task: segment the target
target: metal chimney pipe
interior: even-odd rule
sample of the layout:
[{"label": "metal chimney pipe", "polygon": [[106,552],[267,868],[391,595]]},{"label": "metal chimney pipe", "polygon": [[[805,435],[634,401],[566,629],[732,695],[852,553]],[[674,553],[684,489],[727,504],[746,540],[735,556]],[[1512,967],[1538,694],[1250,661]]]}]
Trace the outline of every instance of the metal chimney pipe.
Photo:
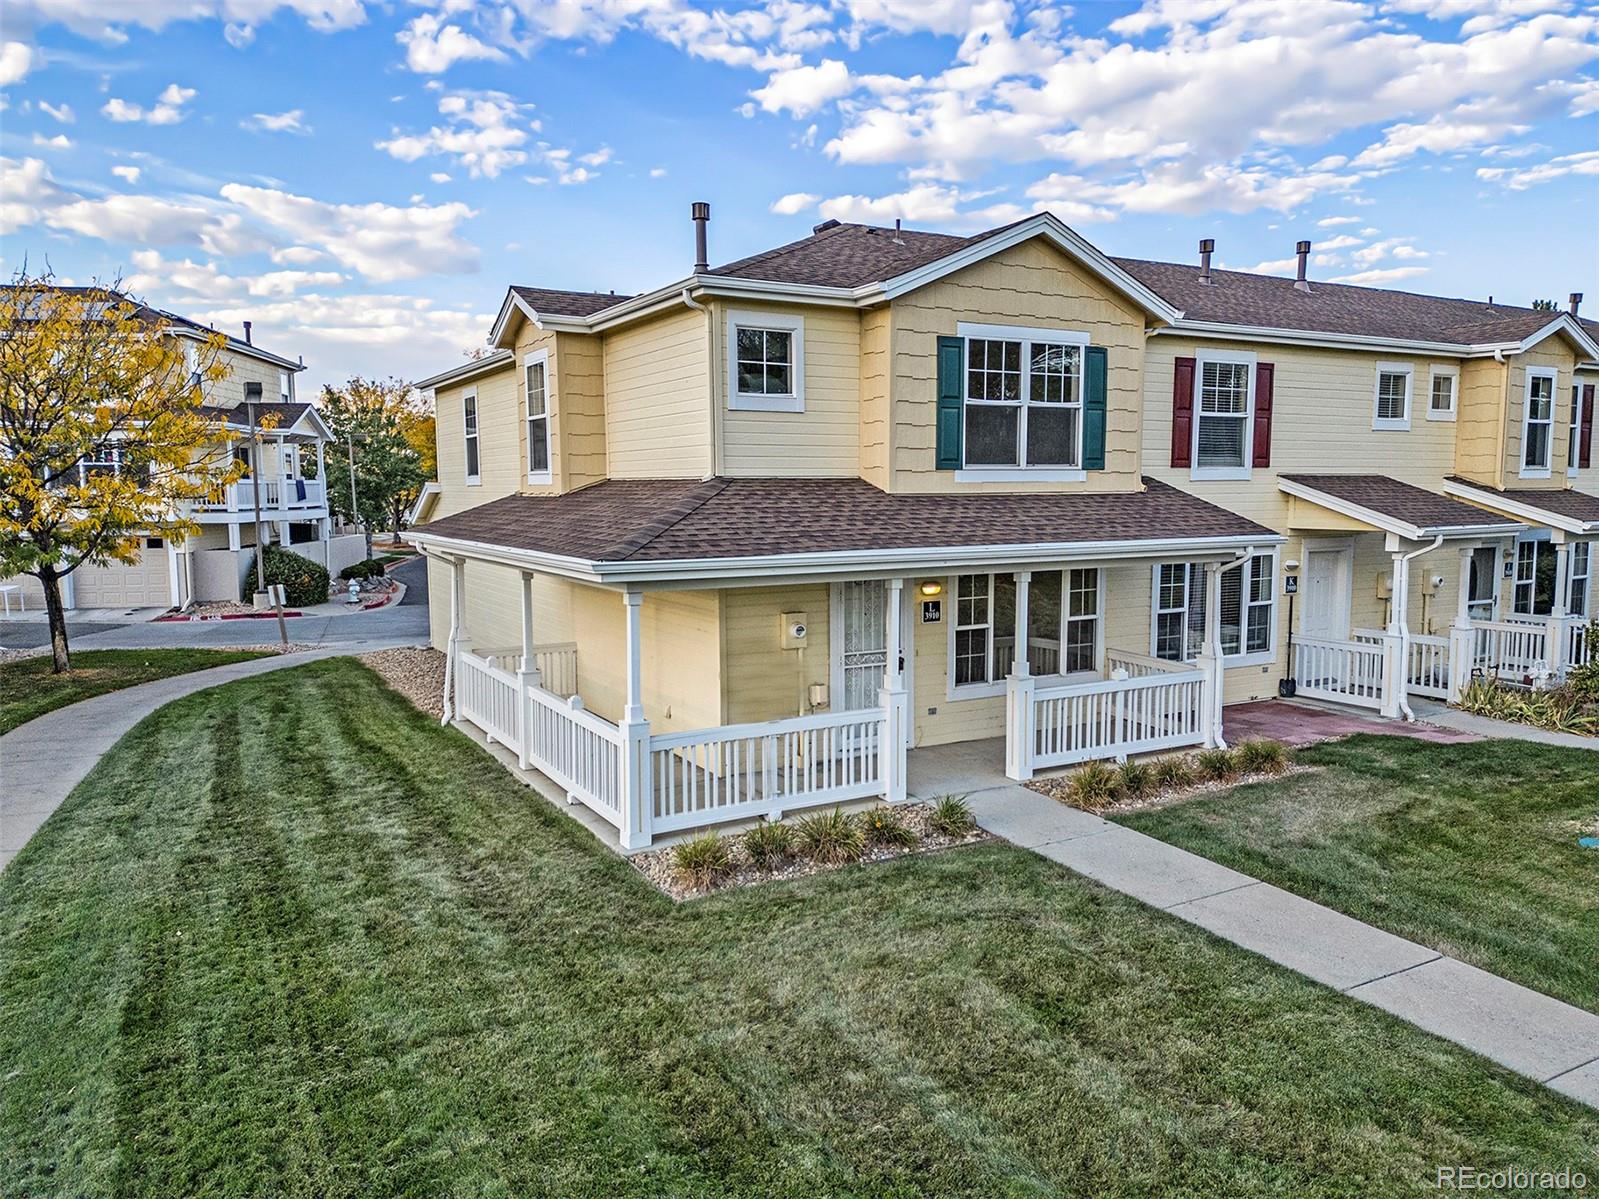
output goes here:
[{"label": "metal chimney pipe", "polygon": [[1201,267],[1200,282],[1207,285],[1211,283],[1211,258],[1215,245],[1214,238],[1204,238],[1199,241],[1200,269]]},{"label": "metal chimney pipe", "polygon": [[696,257],[694,268],[694,273],[701,273],[708,270],[708,249],[707,228],[710,217],[710,207],[708,202],[694,202],[691,206],[691,218],[695,226],[695,235]]},{"label": "metal chimney pipe", "polygon": [[1568,312],[1573,316],[1577,315],[1583,298],[1583,293],[1577,292],[1569,294],[1568,301]]},{"label": "metal chimney pipe", "polygon": [[1296,244],[1297,272],[1295,288],[1304,291],[1310,291],[1310,286],[1307,280],[1307,267],[1308,257],[1311,247],[1311,242],[1307,240],[1301,240]]},{"label": "metal chimney pipe", "polygon": [[246,319],[243,323],[244,338],[247,344],[253,344],[252,337],[252,322]]}]

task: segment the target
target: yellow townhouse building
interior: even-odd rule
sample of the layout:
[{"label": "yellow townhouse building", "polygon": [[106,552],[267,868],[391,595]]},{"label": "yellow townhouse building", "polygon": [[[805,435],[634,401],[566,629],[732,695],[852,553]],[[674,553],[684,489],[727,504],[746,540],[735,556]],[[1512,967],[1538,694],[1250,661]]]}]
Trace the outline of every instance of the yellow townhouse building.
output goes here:
[{"label": "yellow townhouse building", "polygon": [[1209,240],[1193,265],[1110,258],[1048,213],[969,237],[826,221],[805,239],[714,268],[707,261],[708,206],[694,206],[697,260],[686,276],[638,297],[510,287],[483,357],[424,381],[437,403],[439,478],[423,497],[413,540],[429,558],[434,644],[448,653],[447,716],[477,726],[608,821],[628,849],[659,834],[845,800],[904,796],[907,755],[919,747],[969,740],[1017,779],[1044,768],[1223,740],[1226,704],[1294,692],[1407,717],[1411,694],[1448,697],[1481,672],[1532,685],[1560,675],[1583,651],[1599,499],[1591,452],[1599,325],[1565,313],[1322,283],[1304,277],[1310,243],[1300,243],[1297,280],[1211,269]]}]

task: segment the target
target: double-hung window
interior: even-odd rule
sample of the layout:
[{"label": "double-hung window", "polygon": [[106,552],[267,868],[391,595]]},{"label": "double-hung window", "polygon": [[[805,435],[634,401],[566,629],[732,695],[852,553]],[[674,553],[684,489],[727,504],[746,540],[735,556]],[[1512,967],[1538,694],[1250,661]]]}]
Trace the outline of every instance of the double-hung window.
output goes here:
[{"label": "double-hung window", "polygon": [[1546,540],[1524,540],[1517,543],[1513,584],[1512,607],[1514,614],[1526,616],[1546,616],[1552,613],[1555,589],[1556,554],[1552,543]]},{"label": "double-hung window", "polygon": [[1076,479],[1083,469],[1085,335],[1073,332],[961,323],[957,328],[965,343],[963,407],[963,472],[970,478]]},{"label": "double-hung window", "polygon": [[527,423],[527,458],[530,483],[547,483],[551,481],[550,437],[548,399],[547,351],[539,351],[526,362],[524,367]]},{"label": "double-hung window", "polygon": [[[1031,572],[1028,595],[1026,658],[1030,674],[1053,677],[1098,669],[1102,613],[1098,568]],[[955,611],[950,643],[950,694],[995,693],[1012,669],[1016,634],[1016,582],[1013,574],[959,576],[954,582]]]},{"label": "double-hung window", "polygon": [[1434,421],[1447,421],[1455,419],[1457,406],[1458,372],[1453,368],[1434,367],[1430,373],[1427,419]]},{"label": "double-hung window", "polygon": [[1591,571],[1591,542],[1574,542],[1570,548],[1570,573],[1568,597],[1568,612],[1584,618],[1588,617],[1588,600]]},{"label": "double-hung window", "polygon": [[463,397],[463,430],[465,454],[465,483],[473,485],[480,483],[480,457],[477,398],[475,391],[469,391]]},{"label": "double-hung window", "polygon": [[728,314],[726,330],[729,386],[728,407],[736,411],[804,412],[804,317],[772,312],[735,311]]},{"label": "double-hung window", "polygon": [[1203,356],[1198,359],[1198,393],[1196,406],[1193,461],[1195,473],[1246,474],[1250,466],[1252,440],[1250,427],[1253,399],[1254,361],[1250,358],[1215,357]]},{"label": "double-hung window", "polygon": [[1413,368],[1408,364],[1379,363],[1377,367],[1372,429],[1377,430],[1408,430],[1410,426]]},{"label": "double-hung window", "polygon": [[1549,477],[1551,470],[1551,450],[1556,372],[1545,368],[1528,368],[1524,409],[1521,472],[1522,477]]},{"label": "double-hung window", "polygon": [[1580,445],[1582,414],[1582,401],[1581,388],[1574,384],[1571,393],[1570,416],[1566,466],[1568,474],[1574,475],[1578,472],[1580,457]]},{"label": "double-hung window", "polygon": [[[1222,574],[1220,622],[1223,654],[1225,658],[1267,660],[1272,653],[1274,632],[1276,560],[1274,553],[1256,554],[1247,563]],[[1193,660],[1203,649],[1207,598],[1205,593],[1203,565],[1196,563],[1168,563],[1155,567],[1153,582],[1152,652],[1156,657],[1176,661]]]},{"label": "double-hung window", "polygon": [[121,451],[108,445],[96,449],[79,461],[78,468],[78,481],[80,485],[87,484],[90,479],[98,477],[118,477],[121,472]]},{"label": "double-hung window", "polygon": [[293,385],[291,372],[284,370],[279,370],[279,401],[286,404],[293,399]]}]

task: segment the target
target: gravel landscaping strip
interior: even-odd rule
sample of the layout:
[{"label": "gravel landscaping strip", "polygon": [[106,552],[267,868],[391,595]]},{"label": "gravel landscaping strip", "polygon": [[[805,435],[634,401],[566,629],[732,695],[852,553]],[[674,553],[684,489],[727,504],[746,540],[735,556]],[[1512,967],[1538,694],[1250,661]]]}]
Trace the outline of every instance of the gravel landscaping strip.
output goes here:
[{"label": "gravel landscaping strip", "polygon": [[437,719],[442,719],[443,712],[442,703],[446,657],[442,652],[426,647],[408,647],[383,650],[361,655],[357,659],[372,669],[392,688],[409,700],[418,709]]}]

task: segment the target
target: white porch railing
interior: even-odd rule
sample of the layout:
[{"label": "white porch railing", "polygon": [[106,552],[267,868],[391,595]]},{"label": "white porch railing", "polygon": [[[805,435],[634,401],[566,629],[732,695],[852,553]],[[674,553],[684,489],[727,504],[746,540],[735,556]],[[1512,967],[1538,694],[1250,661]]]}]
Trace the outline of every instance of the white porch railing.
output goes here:
[{"label": "white porch railing", "polygon": [[1487,676],[1517,680],[1530,679],[1549,668],[1548,624],[1519,621],[1494,621],[1490,622],[1473,622],[1474,639],[1473,654],[1473,669]]},{"label": "white porch railing", "polygon": [[1450,689],[1450,639],[1446,636],[1413,634],[1409,637],[1406,661],[1406,683],[1409,691],[1435,698],[1448,698]]},{"label": "white porch railing", "polygon": [[[566,697],[579,693],[576,643],[567,642],[538,645],[534,650],[535,663],[540,675],[540,685],[546,690],[558,696]],[[479,650],[480,655],[502,670],[514,674],[520,670],[521,654],[519,649]]]},{"label": "white porch railing", "polygon": [[1191,668],[1179,671],[1154,673],[1141,677],[1035,690],[1032,707],[1032,767],[1038,769],[1097,759],[1117,758],[1182,746],[1205,743],[1205,671]]},{"label": "white porch railing", "polygon": [[1381,709],[1385,706],[1384,663],[1386,652],[1381,633],[1374,642],[1366,632],[1366,640],[1343,641],[1295,636],[1293,644],[1293,670],[1299,693],[1309,698],[1320,698],[1343,703]]},{"label": "white porch railing", "polygon": [[456,702],[461,716],[482,729],[492,739],[520,753],[522,743],[522,718],[519,683],[514,675],[494,665],[486,658],[464,651],[459,654],[456,682]]},{"label": "white porch railing", "polygon": [[1161,674],[1183,673],[1193,669],[1189,665],[1132,651],[1107,647],[1105,655],[1105,672],[1112,676],[1117,669],[1124,670],[1129,678],[1140,678]]},{"label": "white porch railing", "polygon": [[615,826],[621,828],[624,801],[622,771],[624,740],[618,727],[583,709],[577,697],[563,698],[540,688],[528,686],[524,690],[527,697],[528,740],[525,753],[530,764],[567,790],[568,796],[585,804]]},{"label": "white porch railing", "polygon": [[[326,509],[325,481],[320,479],[305,479],[263,478],[260,482],[260,505],[264,515]],[[228,512],[253,513],[255,505],[255,484],[246,479],[227,486],[216,500],[203,499],[195,502],[195,509],[204,512]]]},{"label": "white porch railing", "polygon": [[777,814],[790,809],[871,797],[884,794],[883,750],[886,716],[881,708],[650,736],[649,743],[653,789],[652,825],[659,833],[713,822]]}]

